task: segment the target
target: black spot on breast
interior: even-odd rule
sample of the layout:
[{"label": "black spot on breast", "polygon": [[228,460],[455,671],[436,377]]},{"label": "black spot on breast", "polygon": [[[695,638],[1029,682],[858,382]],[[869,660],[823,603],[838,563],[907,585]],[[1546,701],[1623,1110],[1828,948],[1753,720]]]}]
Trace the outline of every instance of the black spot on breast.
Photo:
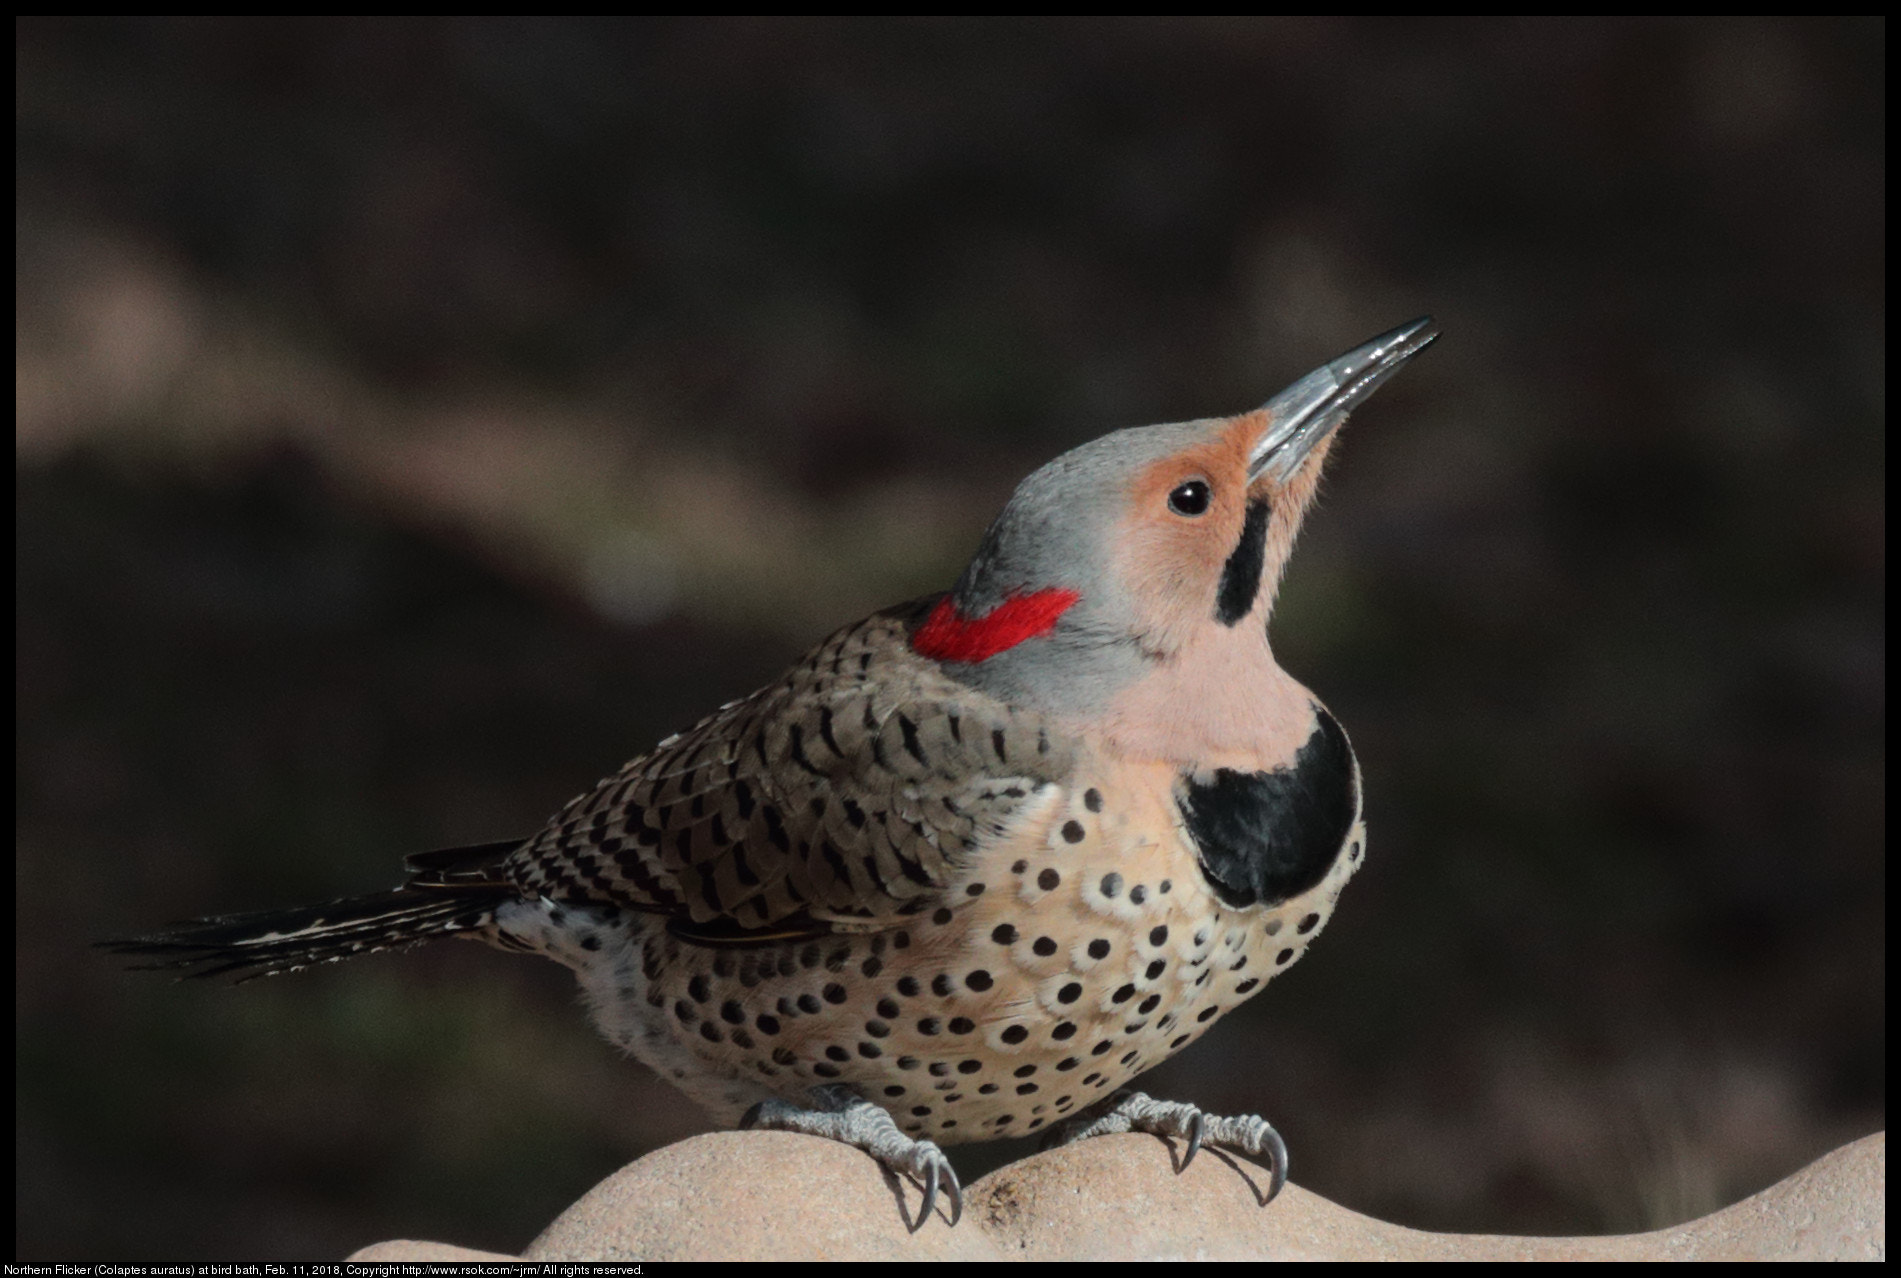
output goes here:
[{"label": "black spot on breast", "polygon": [[1320,883],[1341,851],[1355,818],[1356,802],[1353,755],[1344,732],[1333,717],[1316,703],[1317,726],[1290,768],[1248,774],[1220,768],[1206,785],[1187,778],[1179,805],[1187,828],[1197,847],[1201,867],[1217,897],[1229,907],[1279,903],[1304,893]]},{"label": "black spot on breast", "polygon": [[1221,624],[1232,627],[1250,611],[1256,599],[1264,565],[1265,540],[1270,510],[1266,500],[1257,498],[1249,501],[1243,529],[1235,547],[1225,563],[1217,595],[1215,617]]}]

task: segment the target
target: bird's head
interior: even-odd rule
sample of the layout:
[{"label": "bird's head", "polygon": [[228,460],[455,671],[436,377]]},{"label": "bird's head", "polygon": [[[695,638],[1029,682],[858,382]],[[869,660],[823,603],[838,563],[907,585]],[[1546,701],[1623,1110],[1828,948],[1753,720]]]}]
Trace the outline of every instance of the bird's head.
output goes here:
[{"label": "bird's head", "polygon": [[1231,417],[1120,430],[1074,448],[1022,481],[956,585],[915,629],[912,648],[994,695],[1068,717],[1086,718],[1157,668],[1178,665],[1200,652],[1234,648],[1266,654],[1266,621],[1281,576],[1337,428],[1351,410],[1437,336],[1435,323],[1423,318],[1370,341],[1307,375],[1254,411]]}]

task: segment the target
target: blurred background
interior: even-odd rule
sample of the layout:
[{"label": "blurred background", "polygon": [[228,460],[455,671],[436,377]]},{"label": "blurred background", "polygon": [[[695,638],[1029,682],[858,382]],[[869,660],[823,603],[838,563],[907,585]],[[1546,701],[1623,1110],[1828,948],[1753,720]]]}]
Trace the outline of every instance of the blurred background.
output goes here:
[{"label": "blurred background", "polygon": [[[1884,25],[1882,21],[29,21],[16,25],[17,625],[16,1255],[36,1259],[330,1259],[389,1236],[516,1251],[584,1190],[634,1157],[705,1128],[693,1107],[593,1035],[563,969],[453,943],[232,989],[123,972],[87,943],[195,914],[300,903],[394,884],[404,852],[528,833],[570,796],[872,607],[948,586],[1017,479],[1057,452],[1117,427],[1245,410],[1348,346],[1429,311],[1446,336],[1349,424],[1277,609],[1276,650],[1352,732],[1369,781],[1370,857],[1314,954],[1147,1085],[1220,1111],[1266,1113],[1288,1137],[1299,1184],[1354,1209],[1424,1229],[1570,1233],[1653,1228],[1727,1205],[1884,1123]],[[1026,1151],[1008,1144],[954,1151],[967,1180]]]}]

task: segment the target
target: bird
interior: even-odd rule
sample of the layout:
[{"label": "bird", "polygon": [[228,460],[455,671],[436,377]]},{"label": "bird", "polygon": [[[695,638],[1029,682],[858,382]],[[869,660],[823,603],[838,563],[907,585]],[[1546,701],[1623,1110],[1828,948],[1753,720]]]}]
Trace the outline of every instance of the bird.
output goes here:
[{"label": "bird", "polygon": [[919,1229],[941,1196],[955,1227],[963,1193],[943,1146],[1042,1132],[1046,1145],[1133,1130],[1186,1140],[1183,1170],[1204,1145],[1268,1160],[1271,1200],[1287,1179],[1286,1143],[1260,1116],[1219,1116],[1127,1087],[1136,1076],[1182,1050],[1303,955],[1365,857],[1362,774],[1344,729],[1319,699],[1276,664],[1267,628],[1278,585],[1342,420],[1440,334],[1427,316],[1355,347],[1245,414],[1113,431],[1060,455],[1022,480],[950,590],[877,611],[820,642],[779,679],[662,741],[571,801],[531,837],[410,856],[401,887],[312,906],[205,918],[102,945],[147,967],[242,980],[452,936],[546,957],[572,968],[598,1031],[730,1126],[805,1133],[845,1142],[920,1184]]}]

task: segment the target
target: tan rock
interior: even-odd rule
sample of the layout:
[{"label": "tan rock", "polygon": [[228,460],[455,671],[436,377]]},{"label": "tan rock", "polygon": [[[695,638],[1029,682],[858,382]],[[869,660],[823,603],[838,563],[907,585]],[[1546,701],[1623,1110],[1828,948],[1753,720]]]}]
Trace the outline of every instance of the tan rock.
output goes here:
[{"label": "tan rock", "polygon": [[[603,1181],[557,1219],[522,1254],[528,1260],[921,1260],[1398,1259],[1797,1260],[1885,1258],[1885,1134],[1876,1134],[1844,1146],[1757,1195],[1696,1221],[1650,1233],[1614,1237],[1542,1238],[1424,1233],[1367,1218],[1290,1184],[1272,1205],[1262,1206],[1267,1173],[1256,1165],[1209,1149],[1179,1175],[1180,1144],[1137,1135],[1103,1137],[1044,1153],[999,1170],[966,1189],[964,1222],[950,1229],[942,1200],[934,1217],[914,1232],[921,1195],[912,1183],[882,1171],[865,1155],[836,1143],[784,1133],[730,1132],[697,1137],[649,1154]],[[396,1241],[363,1249],[352,1260],[510,1260],[439,1243]]]},{"label": "tan rock", "polygon": [[354,1262],[513,1262],[521,1258],[489,1252],[473,1250],[450,1244],[430,1241],[410,1240],[392,1240],[371,1245],[351,1254],[346,1260]]},{"label": "tan rock", "polygon": [[582,1197],[524,1251],[524,1259],[762,1260],[997,1259],[995,1243],[968,1218],[955,1229],[947,1227],[947,1204],[940,1193],[937,1215],[913,1234],[922,1195],[912,1182],[882,1170],[869,1156],[836,1142],[786,1132],[724,1132],[693,1138],[655,1152],[620,1170]]},{"label": "tan rock", "polygon": [[1267,1179],[1264,1170],[1216,1151],[1204,1151],[1184,1174],[1158,1174],[1158,1142],[1154,1137],[1116,1135],[1069,1146],[1001,1169],[973,1187],[971,1209],[1007,1254],[1038,1260],[1147,1259],[1397,1260],[1610,1259],[1882,1259],[1885,1249],[1885,1134],[1876,1134],[1844,1147],[1740,1204],[1683,1225],[1640,1235],[1550,1238],[1425,1233],[1367,1218],[1290,1184],[1269,1208],[1258,1206]]}]

